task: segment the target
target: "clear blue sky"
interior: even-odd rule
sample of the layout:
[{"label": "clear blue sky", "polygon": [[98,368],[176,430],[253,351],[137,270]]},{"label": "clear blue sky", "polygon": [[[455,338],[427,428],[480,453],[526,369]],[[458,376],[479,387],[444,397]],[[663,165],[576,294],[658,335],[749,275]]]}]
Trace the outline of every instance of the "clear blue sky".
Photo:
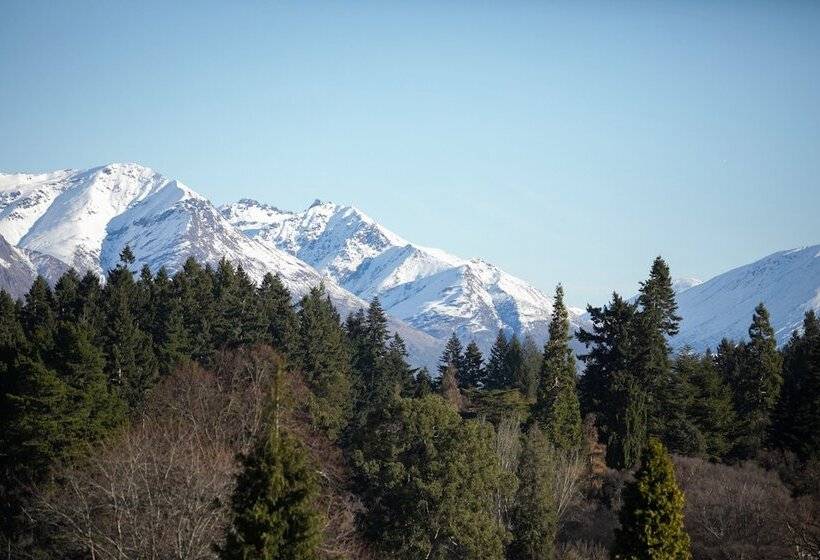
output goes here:
[{"label": "clear blue sky", "polygon": [[820,242],[820,2],[247,2],[48,2],[3,0],[0,12],[0,170],[30,171],[86,167],[114,161],[137,161],[181,180],[218,203],[249,196],[289,209],[301,209],[317,198],[355,204],[406,238],[465,256],[480,256],[548,291],[562,280],[572,304],[603,303],[612,290],[633,294],[656,254],[665,255],[675,275],[706,277],[780,249]]}]

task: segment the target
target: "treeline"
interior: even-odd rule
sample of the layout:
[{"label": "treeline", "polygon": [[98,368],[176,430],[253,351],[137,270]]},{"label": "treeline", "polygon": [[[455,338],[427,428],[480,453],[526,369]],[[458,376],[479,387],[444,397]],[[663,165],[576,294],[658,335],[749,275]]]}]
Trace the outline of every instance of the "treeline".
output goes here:
[{"label": "treeline", "polygon": [[[127,247],[103,284],[96,274],[66,273],[53,288],[39,278],[20,303],[0,292],[0,454],[3,545],[10,558],[364,558],[497,559],[600,558],[608,548],[616,558],[690,558],[692,546],[701,551],[699,526],[684,520],[684,501],[668,452],[730,463],[759,457],[769,449],[795,456],[791,486],[812,494],[808,466],[820,456],[820,322],[807,312],[803,329],[779,352],[764,306],[755,309],[748,343],[722,342],[714,354],[672,353],[667,341],[679,324],[668,266],[657,258],[635,304],[614,295],[608,306],[589,309],[593,327],[579,332],[586,372],[579,379],[562,287],[557,287],[548,342],[542,347],[500,332],[486,360],[475,343],[449,339],[436,376],[409,366],[403,339],[390,333],[379,301],[342,319],[320,285],[295,304],[277,276],[267,275],[257,287],[242,269],[222,260],[215,268],[190,260],[175,274],[130,271],[135,259]],[[815,545],[820,537],[808,528],[798,538]],[[169,535],[168,518],[180,520]]]}]

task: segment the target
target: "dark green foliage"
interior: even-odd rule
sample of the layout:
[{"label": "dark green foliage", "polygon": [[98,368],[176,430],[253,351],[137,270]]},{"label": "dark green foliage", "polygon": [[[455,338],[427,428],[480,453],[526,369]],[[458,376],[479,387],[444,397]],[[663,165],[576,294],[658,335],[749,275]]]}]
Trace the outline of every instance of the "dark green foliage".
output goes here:
[{"label": "dark green foliage", "polygon": [[676,482],[673,464],[662,444],[657,439],[651,439],[641,457],[641,467],[635,475],[635,480],[625,488],[620,518],[621,526],[617,531],[612,556],[614,560],[687,560],[691,558],[690,539],[684,528],[684,496]]},{"label": "dark green foliage", "polygon": [[512,516],[512,528],[513,540],[510,545],[509,557],[519,560],[550,560],[554,558],[554,553],[558,522],[554,482],[554,451],[546,437],[535,423],[525,437],[517,471],[518,485]]},{"label": "dark green foliage", "polygon": [[307,452],[299,441],[286,433],[278,431],[275,421],[243,460],[232,499],[232,522],[224,545],[220,551],[220,557],[226,560],[311,560],[319,558],[320,530],[321,517],[315,507],[318,490],[317,473],[309,461]]},{"label": "dark green foliage", "polygon": [[38,276],[35,280],[25,297],[25,304],[22,309],[21,320],[24,330],[33,350],[43,355],[49,352],[53,346],[53,339],[56,326],[55,305],[52,291],[44,278]]},{"label": "dark green foliage", "polygon": [[481,386],[484,379],[484,375],[483,357],[477,344],[472,340],[467,346],[464,353],[464,359],[459,381],[461,385],[464,389],[472,389]]},{"label": "dark green foliage", "polygon": [[696,388],[692,383],[692,379],[701,368],[701,360],[699,356],[695,355],[684,349],[675,359],[666,375],[666,379],[663,384],[663,389],[657,397],[661,405],[657,411],[660,425],[663,426],[662,440],[672,452],[687,454],[702,454],[705,450],[704,436],[696,424],[692,415],[692,410],[696,402]]},{"label": "dark green foliage", "polygon": [[260,342],[267,337],[267,325],[263,307],[259,305],[256,287],[240,265],[235,268],[223,258],[216,269],[214,280],[214,299],[215,313],[211,332],[214,338],[214,346],[231,348]]},{"label": "dark green foliage", "polygon": [[482,384],[483,387],[490,390],[498,390],[511,388],[513,385],[513,380],[509,374],[510,373],[507,366],[507,358],[509,347],[508,341],[503,331],[499,330],[495,341],[491,349],[490,356],[485,369],[485,378]]},{"label": "dark green foliage", "polygon": [[433,392],[433,382],[431,376],[426,368],[423,368],[416,373],[413,397],[418,398],[423,398],[429,395]]},{"label": "dark green foliage", "polygon": [[465,358],[462,345],[455,333],[452,333],[445,346],[445,348],[439,361],[438,371],[441,376],[452,366],[455,370],[456,378],[460,379],[464,370],[464,362]]},{"label": "dark green foliage", "polygon": [[549,326],[549,339],[545,346],[542,361],[536,401],[533,416],[549,440],[559,449],[566,450],[580,448],[582,441],[582,424],[579,401],[576,389],[576,367],[574,354],[569,345],[570,338],[568,313],[563,300],[563,288],[559,284],[556,289],[552,319]]},{"label": "dark green foliage", "polygon": [[611,402],[606,416],[606,461],[609,466],[620,469],[630,469],[636,464],[647,441],[647,411],[648,407],[646,392],[633,375],[619,372],[613,375],[611,379],[609,398]]},{"label": "dark green foliage", "polygon": [[580,385],[584,414],[594,413],[603,441],[607,442],[607,461],[609,465],[618,468],[629,468],[637,461],[640,451],[645,444],[647,432],[647,397],[644,387],[634,375],[637,349],[636,332],[637,312],[635,307],[615,293],[610,304],[601,308],[588,307],[593,328],[591,332],[580,328],[577,338],[589,348],[589,352],[580,358],[587,364]]},{"label": "dark green foliage", "polygon": [[752,457],[763,447],[769,436],[773,412],[778,401],[783,380],[782,375],[782,357],[777,349],[774,332],[770,324],[768,312],[763,304],[756,307],[749,333],[750,340],[743,348],[739,368],[733,383],[735,405],[738,415],[738,433],[734,453],[743,458]]},{"label": "dark green foliage", "polygon": [[307,381],[317,400],[315,413],[317,424],[333,436],[339,434],[348,421],[350,413],[351,395],[350,362],[345,335],[339,321],[339,317],[328,297],[323,286],[311,288],[309,293],[301,299],[299,313],[299,333],[293,358],[302,369]]},{"label": "dark green foliage", "polygon": [[732,441],[731,436],[736,421],[731,392],[718,371],[714,358],[710,353],[700,356],[682,352],[675,360],[674,368],[677,374],[688,380],[693,392],[688,411],[689,417],[696,427],[699,435],[699,444],[692,450],[710,457],[719,458],[725,456],[730,449]]},{"label": "dark green foliage", "polygon": [[795,452],[804,460],[820,459],[820,320],[812,310],[805,314],[802,333],[794,332],[784,351],[784,381],[780,400],[776,412],[775,429],[772,442],[773,446],[788,449]]},{"label": "dark green foliage", "polygon": [[536,400],[540,377],[541,367],[543,359],[543,349],[538,347],[531,335],[527,334],[522,341],[522,346],[523,374],[522,376],[524,388],[522,391],[527,398],[532,401]]},{"label": "dark green foliage", "polygon": [[[679,431],[684,428],[679,425],[678,419],[667,419],[670,408],[676,404],[664,401],[668,397],[683,390],[678,380],[672,374],[669,356],[670,352],[667,337],[677,333],[680,317],[676,315],[677,307],[668,266],[660,256],[653,261],[648,280],[642,283],[637,302],[639,310],[634,326],[636,332],[634,362],[630,369],[645,389],[647,398],[648,428],[650,434],[665,439],[666,433]],[[678,424],[667,426],[667,420]]]},{"label": "dark green foliage", "polygon": [[416,559],[502,559],[506,532],[493,515],[493,495],[503,480],[494,452],[492,427],[488,424],[462,420],[456,410],[437,395],[418,399],[405,399],[395,402],[364,447],[356,455],[357,485],[365,507],[362,522],[366,534],[382,553],[381,557]]},{"label": "dark green foliage", "polygon": [[267,339],[274,347],[287,356],[294,353],[298,328],[298,320],[291,302],[291,294],[282,282],[278,275],[274,276],[269,273],[264,276],[259,290],[262,308],[267,326]]},{"label": "dark green foliage", "polygon": [[500,388],[516,387],[522,394],[527,395],[531,383],[527,375],[527,371],[525,367],[523,347],[518,337],[514,334],[509,342],[505,358],[502,378],[505,380],[505,385]]}]

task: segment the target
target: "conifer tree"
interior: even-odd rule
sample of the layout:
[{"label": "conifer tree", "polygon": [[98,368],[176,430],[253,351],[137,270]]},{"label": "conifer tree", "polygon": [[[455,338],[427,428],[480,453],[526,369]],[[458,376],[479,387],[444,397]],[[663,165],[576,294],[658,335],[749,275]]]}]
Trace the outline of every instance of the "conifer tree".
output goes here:
[{"label": "conifer tree", "polygon": [[415,382],[415,389],[413,397],[416,398],[423,398],[433,393],[433,384],[432,379],[427,369],[428,368],[423,368],[417,372]]},{"label": "conifer tree", "polygon": [[576,390],[576,372],[575,357],[569,345],[570,338],[568,313],[563,301],[564,293],[560,283],[556,288],[552,318],[549,327],[549,339],[545,345],[542,362],[536,402],[533,408],[534,417],[549,440],[558,448],[564,450],[580,448],[583,437],[580,407]]},{"label": "conifer tree", "polygon": [[291,302],[291,294],[278,276],[269,273],[264,276],[259,290],[262,308],[268,328],[267,335],[268,341],[278,350],[287,356],[293,353],[295,349],[295,341],[298,329],[298,320]]},{"label": "conifer tree", "polygon": [[506,389],[512,387],[512,381],[508,378],[507,361],[507,357],[509,346],[507,339],[503,331],[499,330],[495,341],[491,349],[489,359],[485,371],[485,379],[483,383],[484,388],[492,390]]},{"label": "conifer tree", "polygon": [[510,340],[505,357],[504,374],[505,384],[504,388],[517,388],[523,395],[527,394],[529,382],[525,366],[523,349],[519,338],[514,334]]},{"label": "conifer tree", "polygon": [[705,436],[698,427],[692,415],[693,408],[697,405],[707,405],[697,401],[696,389],[692,381],[702,367],[700,357],[691,352],[688,348],[684,348],[675,359],[669,372],[665,387],[659,399],[663,406],[659,411],[662,422],[663,432],[660,438],[665,445],[673,452],[691,455],[704,453],[706,445]]},{"label": "conifer tree", "polygon": [[741,457],[753,457],[766,443],[771,426],[772,414],[778,401],[783,380],[782,375],[782,357],[778,351],[773,329],[770,324],[768,312],[762,303],[756,306],[749,332],[750,341],[746,344],[735,388],[735,398],[740,428],[735,453]]},{"label": "conifer tree", "polygon": [[668,430],[679,429],[675,427],[667,428],[665,414],[675,403],[664,402],[664,397],[674,394],[676,389],[681,387],[679,380],[673,378],[669,356],[670,352],[667,337],[678,333],[680,318],[677,314],[677,305],[668,266],[661,257],[657,257],[652,264],[649,277],[641,286],[637,302],[639,311],[635,325],[637,329],[636,344],[636,361],[632,369],[638,377],[645,389],[648,407],[649,433],[661,437]]},{"label": "conifer tree", "polygon": [[72,321],[79,321],[81,317],[82,308],[79,291],[80,289],[80,278],[72,267],[60,277],[55,285],[54,292],[55,311],[57,320]]},{"label": "conifer tree", "polygon": [[319,558],[320,530],[321,517],[315,507],[318,491],[317,474],[302,443],[279,428],[276,380],[269,427],[262,433],[251,452],[243,458],[231,504],[231,524],[219,556],[225,560],[314,560]]},{"label": "conifer tree", "polygon": [[338,315],[326,294],[324,287],[320,285],[311,289],[301,300],[299,312],[299,333],[297,341],[295,360],[304,372],[308,383],[318,401],[316,419],[319,425],[333,436],[337,435],[347,422],[349,417],[351,396],[350,363],[346,345],[345,334],[340,325]]},{"label": "conifer tree", "polygon": [[471,341],[467,346],[464,353],[463,370],[460,376],[460,382],[463,388],[467,389],[471,389],[480,387],[484,379],[483,357],[479,348],[475,341]]},{"label": "conifer tree", "polygon": [[611,376],[610,386],[610,404],[606,410],[605,419],[607,448],[606,449],[606,460],[608,465],[617,469],[631,469],[639,459],[641,451],[646,444],[648,435],[648,424],[647,420],[648,408],[646,392],[634,376],[626,372],[617,372]]},{"label": "conifer tree", "polygon": [[542,433],[536,423],[529,430],[524,440],[518,467],[518,489],[516,494],[512,517],[512,533],[514,537],[510,547],[510,557],[519,560],[552,560],[554,556],[555,543],[558,521],[553,473],[555,466],[553,459],[554,452],[546,436]]},{"label": "conifer tree", "polygon": [[635,476],[635,480],[625,488],[620,518],[621,525],[616,534],[612,557],[616,560],[688,560],[692,557],[689,537],[684,528],[684,495],[676,483],[673,464],[662,444],[656,439],[651,438],[641,458],[641,466]]},{"label": "conifer tree", "polygon": [[537,396],[538,387],[540,380],[540,372],[543,359],[543,351],[538,346],[532,336],[527,334],[522,341],[523,383],[524,387],[523,394],[528,400],[532,401],[536,400]]},{"label": "conifer tree", "polygon": [[439,361],[439,372],[442,377],[450,367],[454,368],[456,378],[460,379],[464,369],[464,353],[462,345],[459,339],[453,331],[447,342],[445,348]]},{"label": "conifer tree", "polygon": [[52,292],[46,280],[38,275],[25,297],[25,303],[22,310],[21,319],[24,330],[33,350],[44,354],[50,351],[53,346],[53,338],[56,327],[55,304]]},{"label": "conifer tree", "polygon": [[208,268],[204,268],[192,257],[187,259],[182,268],[173,278],[174,292],[178,294],[184,325],[184,331],[189,334],[188,344],[191,358],[203,364],[209,364],[214,353],[213,340],[213,332],[215,320],[214,281]]},{"label": "conifer tree", "polygon": [[794,332],[784,351],[784,382],[780,400],[775,414],[776,419],[772,442],[773,446],[788,449],[797,453],[800,458],[807,461],[820,459],[820,390],[820,321],[814,311],[810,310],[805,314],[802,333]]},{"label": "conifer tree", "polygon": [[731,392],[719,373],[713,356],[709,353],[698,358],[685,356],[687,360],[682,362],[680,357],[676,360],[675,369],[689,368],[690,370],[686,375],[695,393],[687,412],[702,437],[702,452],[710,457],[721,458],[728,452],[731,446],[731,435],[736,421]]}]

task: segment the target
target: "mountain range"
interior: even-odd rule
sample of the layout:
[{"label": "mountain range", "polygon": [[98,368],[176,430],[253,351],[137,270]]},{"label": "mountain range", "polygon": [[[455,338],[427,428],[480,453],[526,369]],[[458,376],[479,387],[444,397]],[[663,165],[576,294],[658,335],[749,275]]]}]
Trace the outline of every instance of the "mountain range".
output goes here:
[{"label": "mountain range", "polygon": [[[391,327],[403,334],[415,364],[433,365],[445,339],[454,332],[463,340],[475,339],[486,352],[500,329],[508,334],[531,335],[538,344],[545,340],[554,300],[536,288],[479,258],[467,259],[411,242],[389,230],[357,208],[318,200],[303,211],[295,212],[247,199],[217,208],[210,201],[182,183],[137,164],[114,164],[83,170],[64,170],[39,174],[0,174],[0,285],[16,297],[22,296],[38,273],[53,281],[69,267],[102,273],[116,264],[120,251],[128,244],[136,255],[135,267],[178,269],[189,255],[211,264],[223,257],[241,265],[257,282],[267,271],[278,273],[296,299],[321,281],[343,315],[378,297],[391,318]],[[781,252],[703,282],[687,277],[675,281],[683,323],[680,334],[671,342],[677,347],[688,345],[698,350],[713,345],[724,336],[743,338],[755,304],[761,299],[768,305],[781,343],[799,323],[806,308],[820,308],[820,245],[799,250]],[[570,320],[574,329],[587,323],[582,308],[570,307]]]}]

